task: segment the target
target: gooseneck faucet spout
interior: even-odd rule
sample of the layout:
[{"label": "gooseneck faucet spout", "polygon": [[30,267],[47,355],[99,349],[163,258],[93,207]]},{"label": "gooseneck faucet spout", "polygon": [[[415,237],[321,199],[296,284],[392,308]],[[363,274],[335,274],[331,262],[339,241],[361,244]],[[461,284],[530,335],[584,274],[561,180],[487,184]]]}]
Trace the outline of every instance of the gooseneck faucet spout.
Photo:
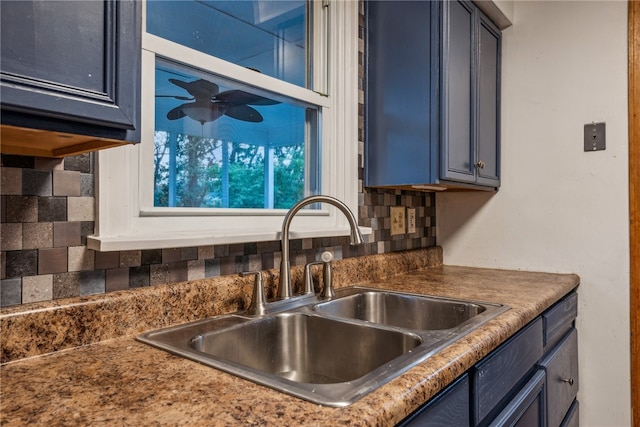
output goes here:
[{"label": "gooseneck faucet spout", "polygon": [[292,220],[296,213],[306,206],[313,203],[327,203],[336,207],[344,214],[348,221],[351,229],[350,236],[350,241],[351,245],[357,245],[363,243],[363,238],[357,224],[357,221],[353,213],[344,203],[337,199],[329,196],[321,195],[315,195],[303,199],[293,206],[284,217],[281,235],[281,257],[280,274],[278,294],[278,299],[287,299],[292,297],[292,290],[290,272],[289,245],[289,230]]}]

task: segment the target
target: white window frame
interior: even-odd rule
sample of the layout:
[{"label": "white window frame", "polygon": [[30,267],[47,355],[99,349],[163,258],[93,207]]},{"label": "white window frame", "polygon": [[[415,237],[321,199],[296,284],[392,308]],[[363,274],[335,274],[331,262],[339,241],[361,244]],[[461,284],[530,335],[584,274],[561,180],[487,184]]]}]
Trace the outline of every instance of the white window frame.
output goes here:
[{"label": "white window frame", "polygon": [[[155,55],[176,58],[174,43],[147,33],[143,17],[142,60],[142,143],[100,151],[97,155],[97,201],[96,234],[88,237],[88,249],[107,251],[182,247],[278,240],[286,210],[268,209],[154,208],[153,203],[153,186],[154,79]],[[313,34],[327,41],[328,63],[320,66],[328,72],[314,72],[314,88],[327,88],[314,92],[192,50],[184,62],[191,64],[196,57],[198,67],[254,86],[275,89],[280,93],[320,106],[322,118],[321,183],[322,193],[340,199],[357,215],[358,197],[358,0],[321,0],[313,3],[330,25],[319,25],[321,34]],[[292,224],[290,236],[296,238],[349,235],[349,226],[342,214],[331,206],[321,205],[321,209],[301,211]],[[323,62],[314,57],[314,67]],[[371,229],[360,228],[366,235]],[[148,189],[142,192],[141,187],[146,185]]]}]

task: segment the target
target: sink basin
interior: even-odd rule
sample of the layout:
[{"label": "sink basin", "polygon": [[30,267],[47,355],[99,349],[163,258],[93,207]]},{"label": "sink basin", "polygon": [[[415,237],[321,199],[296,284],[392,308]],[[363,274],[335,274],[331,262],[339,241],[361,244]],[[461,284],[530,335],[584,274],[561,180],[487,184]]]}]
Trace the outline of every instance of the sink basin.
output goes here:
[{"label": "sink basin", "polygon": [[222,361],[235,363],[258,371],[283,377],[292,381],[304,383],[327,384],[352,381],[363,376],[415,347],[421,343],[421,339],[416,335],[339,321],[301,313],[275,315],[267,318],[245,323],[240,326],[219,331],[208,332],[196,335],[189,344],[192,348]]},{"label": "sink basin", "polygon": [[322,303],[314,295],[275,302],[270,305],[275,311],[262,316],[249,316],[244,311],[145,333],[137,337],[138,340],[178,355],[295,396],[320,404],[339,407],[348,405],[423,361],[508,308],[504,305],[442,298],[359,287],[337,289],[334,299]]},{"label": "sink basin", "polygon": [[261,318],[252,318],[239,315],[227,315],[142,334],[137,339],[175,354],[317,403],[333,406],[346,406],[388,380],[390,364],[411,360],[413,351],[423,343],[423,339],[414,333],[375,327],[365,324],[322,317],[309,312],[296,310],[291,313],[280,313]]},{"label": "sink basin", "polygon": [[[314,309],[318,312],[338,317],[356,319],[374,323],[415,330],[438,330],[449,329],[459,326],[486,311],[487,306],[476,303],[428,296],[360,288],[349,288],[337,295],[337,299],[316,305]],[[341,297],[341,293],[347,295]]]}]

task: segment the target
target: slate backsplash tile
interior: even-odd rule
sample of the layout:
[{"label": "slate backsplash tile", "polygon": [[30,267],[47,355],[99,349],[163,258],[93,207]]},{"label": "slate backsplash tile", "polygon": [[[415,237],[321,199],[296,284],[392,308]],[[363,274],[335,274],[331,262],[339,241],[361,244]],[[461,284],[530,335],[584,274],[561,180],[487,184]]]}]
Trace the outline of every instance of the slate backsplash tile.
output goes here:
[{"label": "slate backsplash tile", "polygon": [[22,169],[18,168],[12,168],[6,167],[2,168],[0,185],[0,193],[4,195],[22,195]]},{"label": "slate backsplash tile", "polygon": [[162,263],[163,249],[152,249],[150,250],[143,250],[141,254],[141,264],[143,265],[158,264]]},{"label": "slate backsplash tile", "polygon": [[88,295],[104,293],[106,286],[106,276],[105,271],[99,270],[93,271],[85,271],[77,272],[77,280],[80,284],[80,295]]},{"label": "slate backsplash tile", "polygon": [[37,200],[37,221],[42,222],[67,221],[67,201],[66,197],[39,197]]},{"label": "slate backsplash tile", "polygon": [[53,274],[48,275],[28,276],[22,277],[22,303],[24,304],[33,302],[46,301],[53,299]]},{"label": "slate backsplash tile", "polygon": [[12,278],[36,275],[38,274],[38,250],[24,250],[20,251],[10,251],[6,252],[6,278]]},{"label": "slate backsplash tile", "polygon": [[24,196],[8,195],[5,199],[5,218],[6,222],[17,223],[34,222],[38,222],[38,196]]},{"label": "slate backsplash tile", "polygon": [[124,290],[129,288],[129,268],[113,268],[105,270],[106,275],[105,290],[107,292],[111,292],[120,290]]},{"label": "slate backsplash tile", "polygon": [[38,255],[37,259],[38,269],[38,274],[42,275],[43,274],[59,273],[67,271],[68,263],[68,252],[66,246],[61,248],[56,248],[40,249],[37,251]]},{"label": "slate backsplash tile", "polygon": [[0,248],[5,251],[23,250],[23,223],[4,223],[0,225]]},{"label": "slate backsplash tile", "polygon": [[95,263],[94,265],[96,269],[112,269],[120,267],[120,252],[101,252],[95,251]]},{"label": "slate backsplash tile", "polygon": [[85,246],[75,246],[68,248],[68,271],[85,271],[94,270],[94,251],[89,249]]},{"label": "slate backsplash tile", "polygon": [[9,279],[0,280],[0,306],[4,307],[6,306],[17,305],[22,303],[22,284],[20,278],[15,278]]},{"label": "slate backsplash tile", "polygon": [[81,173],[76,171],[55,170],[57,171],[53,171],[53,196],[81,196]]},{"label": "slate backsplash tile", "polygon": [[2,155],[0,162],[2,167],[6,167],[25,168],[34,169],[35,167],[36,158],[28,156],[8,155]]},{"label": "slate backsplash tile", "polygon": [[49,248],[53,247],[53,236],[54,224],[51,222],[38,222],[34,223],[22,223],[23,231],[23,249],[30,249]]},{"label": "slate backsplash tile", "polygon": [[83,155],[66,157],[64,160],[64,170],[76,171],[84,173],[93,173],[93,160],[94,156],[89,154]]},{"label": "slate backsplash tile", "polygon": [[77,246],[81,244],[81,223],[73,221],[74,222],[53,222],[53,247],[62,247]]},{"label": "slate backsplash tile", "polygon": [[64,159],[54,158],[50,158],[36,157],[35,159],[33,168],[37,170],[52,170],[50,171],[59,170],[64,170]]},{"label": "slate backsplash tile", "polygon": [[52,175],[52,171],[46,171],[30,169],[23,169],[22,188],[22,195],[51,196],[53,186]]},{"label": "slate backsplash tile", "polygon": [[91,235],[95,233],[95,226],[94,228],[95,223],[92,221],[81,221],[81,245],[87,245],[87,236]]},{"label": "slate backsplash tile", "polygon": [[67,205],[68,209],[67,216],[68,221],[95,221],[95,201],[94,197],[67,197]]},{"label": "slate backsplash tile", "polygon": [[129,288],[135,288],[149,286],[150,282],[150,265],[145,265],[143,266],[129,268]]},{"label": "slate backsplash tile", "polygon": [[94,197],[94,179],[95,179],[93,174],[85,173],[81,173],[80,188],[80,196],[87,197]]},{"label": "slate backsplash tile", "polygon": [[141,252],[143,251],[137,250],[133,250],[129,251],[121,251],[120,256],[119,267],[137,267],[141,265]]},{"label": "slate backsplash tile", "polygon": [[80,295],[80,276],[77,272],[69,273],[64,273],[54,274],[53,277],[52,290],[54,299],[66,298]]}]

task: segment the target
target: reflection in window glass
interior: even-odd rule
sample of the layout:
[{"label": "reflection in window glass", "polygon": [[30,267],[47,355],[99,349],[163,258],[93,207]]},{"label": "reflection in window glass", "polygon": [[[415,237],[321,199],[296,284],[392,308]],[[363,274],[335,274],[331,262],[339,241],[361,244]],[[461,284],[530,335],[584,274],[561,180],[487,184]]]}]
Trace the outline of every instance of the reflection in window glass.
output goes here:
[{"label": "reflection in window glass", "polygon": [[258,70],[262,73],[300,86],[305,87],[307,49],[306,44],[306,24],[307,6],[305,0],[237,1],[183,1],[151,0],[147,3],[147,32],[235,64]]},{"label": "reflection in window glass", "polygon": [[287,209],[305,196],[319,192],[318,112],[315,107],[242,86],[219,77],[167,61],[157,60],[155,78],[156,83],[154,153],[154,205],[160,207],[263,208]]}]

